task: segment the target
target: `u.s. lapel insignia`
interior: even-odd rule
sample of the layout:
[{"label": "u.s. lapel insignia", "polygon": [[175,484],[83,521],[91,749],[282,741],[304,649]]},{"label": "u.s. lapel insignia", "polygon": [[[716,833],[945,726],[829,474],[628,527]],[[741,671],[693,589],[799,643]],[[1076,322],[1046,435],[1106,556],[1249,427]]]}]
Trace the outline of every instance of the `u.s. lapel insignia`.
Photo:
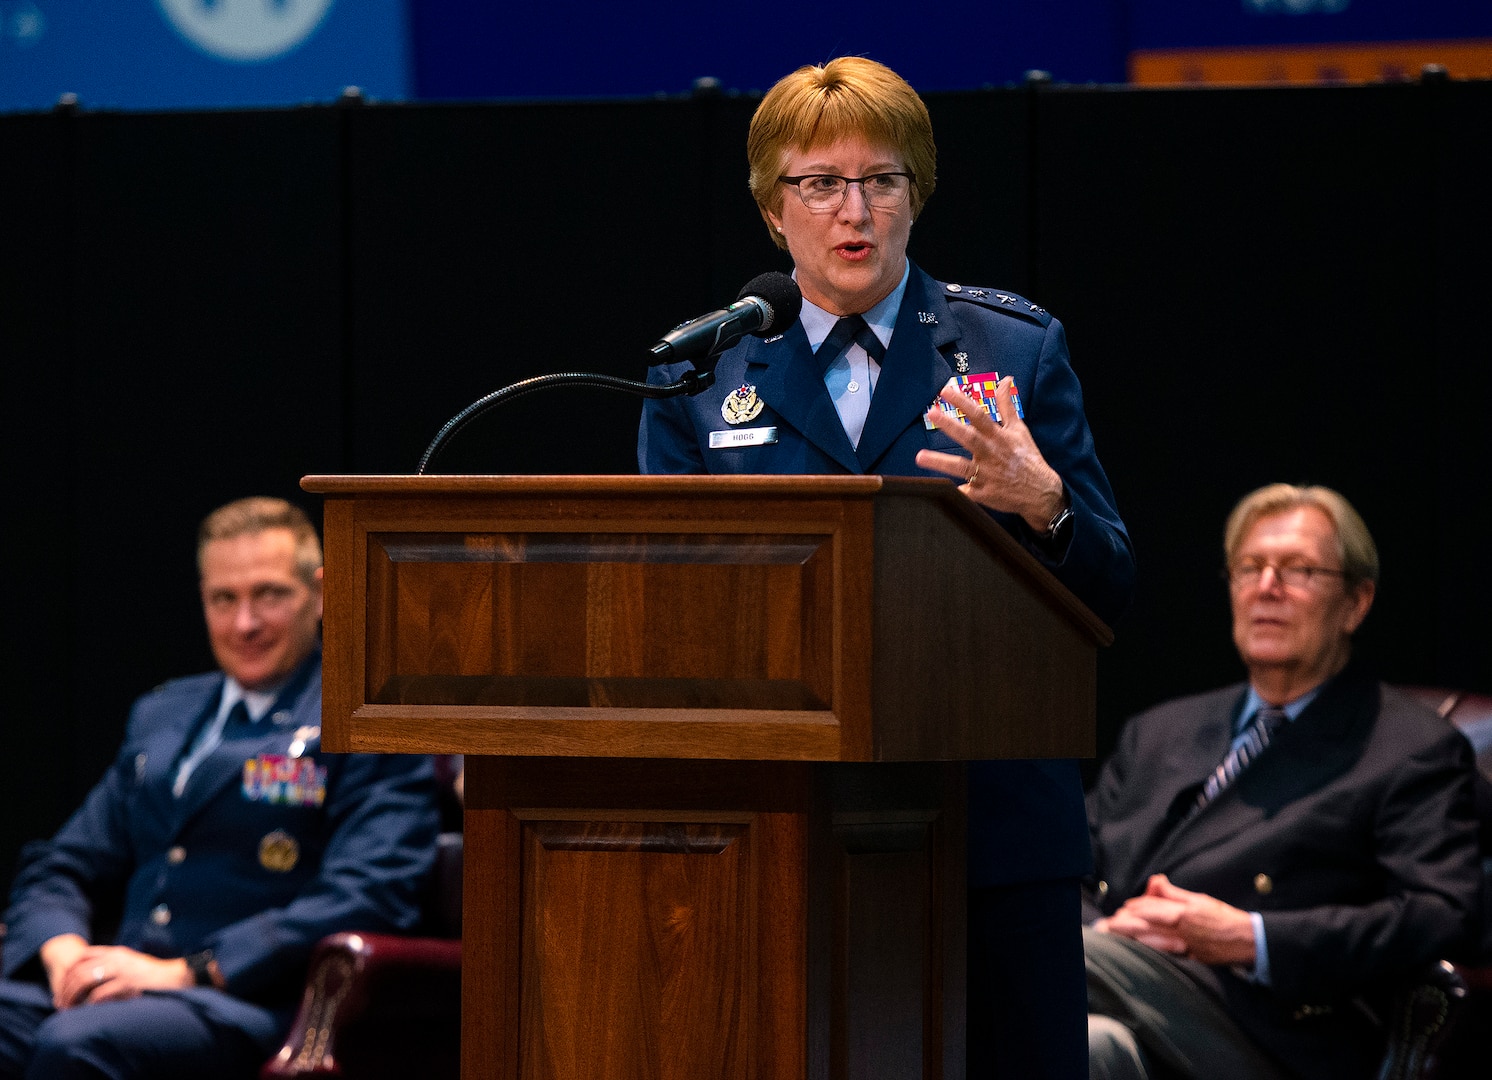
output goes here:
[{"label": "u.s. lapel insignia", "polygon": [[960,374],[967,374],[970,368],[968,354],[964,352],[954,352],[955,366],[955,370]]},{"label": "u.s. lapel insignia", "polygon": [[918,316],[919,322],[924,325],[937,325],[937,318],[935,314],[930,312],[918,311]]},{"label": "u.s. lapel insignia", "polygon": [[763,410],[764,404],[757,395],[755,385],[743,385],[725,397],[721,410],[723,418],[728,424],[737,425],[747,423],[757,418]]},{"label": "u.s. lapel insignia", "polygon": [[300,852],[298,842],[283,830],[278,829],[263,837],[259,844],[258,853],[260,865],[270,872],[285,873],[291,871],[298,862]]}]

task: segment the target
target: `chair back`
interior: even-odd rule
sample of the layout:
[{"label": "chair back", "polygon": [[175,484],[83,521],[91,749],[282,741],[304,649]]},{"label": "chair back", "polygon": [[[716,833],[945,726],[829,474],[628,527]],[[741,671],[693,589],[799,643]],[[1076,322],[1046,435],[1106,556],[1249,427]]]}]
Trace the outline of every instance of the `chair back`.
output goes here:
[{"label": "chair back", "polygon": [[1471,741],[1479,771],[1492,784],[1492,695],[1433,687],[1407,686],[1401,688],[1433,709],[1443,718],[1453,723]]},{"label": "chair back", "polygon": [[1475,789],[1476,814],[1480,825],[1480,845],[1483,861],[1483,931],[1476,970],[1464,973],[1475,989],[1479,981],[1486,982],[1492,972],[1492,695],[1436,687],[1404,686],[1403,690],[1423,702],[1457,727],[1472,744],[1478,772]]}]

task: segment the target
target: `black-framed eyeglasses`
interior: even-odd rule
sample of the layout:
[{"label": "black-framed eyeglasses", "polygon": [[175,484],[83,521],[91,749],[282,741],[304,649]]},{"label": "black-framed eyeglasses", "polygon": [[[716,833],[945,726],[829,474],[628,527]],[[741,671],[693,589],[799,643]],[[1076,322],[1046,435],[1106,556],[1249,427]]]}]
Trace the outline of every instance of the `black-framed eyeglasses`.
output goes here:
[{"label": "black-framed eyeglasses", "polygon": [[1256,559],[1244,559],[1224,569],[1223,575],[1234,588],[1251,588],[1260,585],[1265,568],[1271,569],[1280,583],[1287,588],[1307,589],[1315,577],[1340,577],[1345,579],[1347,575],[1344,570],[1300,564],[1278,564]]},{"label": "black-framed eyeglasses", "polygon": [[796,187],[804,204],[812,211],[835,211],[843,204],[851,184],[861,185],[865,200],[871,207],[883,209],[897,208],[905,203],[915,178],[907,172],[883,172],[856,178],[852,178],[831,174],[809,174],[798,176],[778,176],[778,182]]}]

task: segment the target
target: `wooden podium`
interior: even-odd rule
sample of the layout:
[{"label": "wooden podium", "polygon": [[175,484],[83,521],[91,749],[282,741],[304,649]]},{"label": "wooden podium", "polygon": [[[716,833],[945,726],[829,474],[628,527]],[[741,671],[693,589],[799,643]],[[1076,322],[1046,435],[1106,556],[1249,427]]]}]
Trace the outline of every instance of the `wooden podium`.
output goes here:
[{"label": "wooden podium", "polygon": [[462,1046],[464,1080],[960,1077],[964,1074],[964,760],[1009,757],[1082,757],[1094,753],[1095,653],[1110,631],[963,495],[944,481],[871,477],[311,477],[302,486],[325,498],[326,591],[323,747],[338,750],[467,754]]}]

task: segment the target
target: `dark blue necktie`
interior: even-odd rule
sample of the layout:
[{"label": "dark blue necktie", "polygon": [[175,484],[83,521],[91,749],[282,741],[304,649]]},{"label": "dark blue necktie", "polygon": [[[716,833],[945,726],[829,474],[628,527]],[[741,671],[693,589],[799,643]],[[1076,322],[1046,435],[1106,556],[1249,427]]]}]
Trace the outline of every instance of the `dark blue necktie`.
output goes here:
[{"label": "dark blue necktie", "polygon": [[202,732],[190,751],[178,765],[172,791],[179,798],[184,792],[191,775],[196,769],[223,741],[244,736],[252,730],[253,726],[244,700],[240,698],[221,719],[215,717],[210,726]]},{"label": "dark blue necktie", "polygon": [[1197,809],[1204,807],[1231,784],[1244,769],[1268,747],[1273,735],[1288,718],[1282,709],[1265,706],[1256,713],[1245,728],[1241,737],[1206,780],[1197,798]]},{"label": "dark blue necktie", "polygon": [[848,351],[851,344],[859,344],[872,361],[879,365],[884,356],[884,347],[861,315],[844,316],[837,321],[815,355],[821,366],[822,375],[846,433],[852,445],[857,446],[868,415],[871,395],[871,372],[866,364],[862,383],[856,376]]},{"label": "dark blue necktie", "polygon": [[840,317],[815,353],[821,372],[826,373],[832,363],[842,355],[851,343],[859,344],[878,365],[884,361],[885,348],[861,314]]},{"label": "dark blue necktie", "polygon": [[252,732],[255,726],[249,714],[245,700],[241,699],[229,710],[222,732],[222,739],[226,741],[244,736]]}]

